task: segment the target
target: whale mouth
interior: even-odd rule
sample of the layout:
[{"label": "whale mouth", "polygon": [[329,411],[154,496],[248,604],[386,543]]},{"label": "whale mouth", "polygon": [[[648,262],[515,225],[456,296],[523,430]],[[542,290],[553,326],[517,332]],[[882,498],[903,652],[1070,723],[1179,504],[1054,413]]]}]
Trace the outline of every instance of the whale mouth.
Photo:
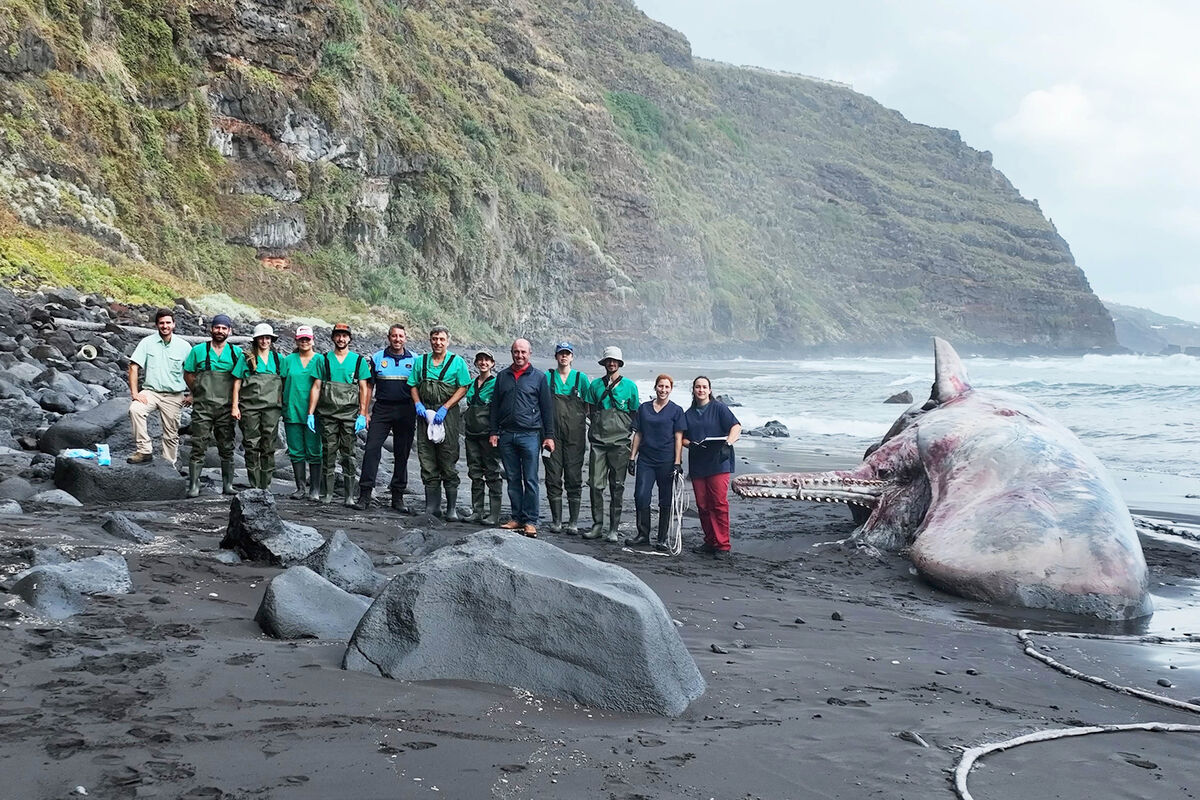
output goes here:
[{"label": "whale mouth", "polygon": [[732,483],[733,491],[741,497],[756,499],[787,499],[818,502],[834,502],[870,508],[874,507],[888,484],[880,480],[856,478],[837,472],[816,473],[773,473],[738,476]]}]

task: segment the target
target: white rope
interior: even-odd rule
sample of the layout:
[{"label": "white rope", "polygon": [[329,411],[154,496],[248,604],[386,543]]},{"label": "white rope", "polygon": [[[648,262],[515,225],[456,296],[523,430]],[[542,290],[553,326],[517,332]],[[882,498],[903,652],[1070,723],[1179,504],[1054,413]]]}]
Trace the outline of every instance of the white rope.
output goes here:
[{"label": "white rope", "polygon": [[[1036,732],[1001,742],[987,744],[965,750],[955,771],[955,789],[961,800],[974,800],[967,787],[967,777],[976,761],[986,755],[1026,744],[1093,734],[1131,731],[1200,733],[1200,726],[1157,722],[1085,726]],[[1177,700],[1132,687],[1122,686],[1099,677],[1086,674],[1058,661],[1035,648],[1031,639],[1032,635],[1053,635],[1049,633],[1025,629],[1018,632],[1017,636],[1025,654],[1070,677],[1088,682],[1116,692],[1183,711],[1200,712],[1200,705]],[[1127,638],[1094,634],[1078,634],[1062,633],[1064,637],[1113,641],[1138,641]],[[1145,637],[1145,641],[1160,643],[1167,640],[1162,637]],[[1188,639],[1170,639],[1175,641],[1195,643]]]},{"label": "white rope", "polygon": [[1200,725],[1173,724],[1157,722],[1144,723],[1101,725],[1040,731],[1000,742],[983,745],[965,750],[955,772],[955,789],[961,800],[975,800],[967,788],[967,776],[977,760],[986,755],[1023,745],[1091,734],[1124,732],[1131,731],[1200,733]]}]

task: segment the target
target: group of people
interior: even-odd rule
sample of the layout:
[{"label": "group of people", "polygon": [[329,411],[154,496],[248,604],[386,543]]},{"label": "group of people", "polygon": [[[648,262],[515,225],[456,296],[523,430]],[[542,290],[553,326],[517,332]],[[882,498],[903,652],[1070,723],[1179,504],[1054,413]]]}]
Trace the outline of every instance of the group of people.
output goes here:
[{"label": "group of people", "polygon": [[[654,399],[641,403],[636,383],[620,374],[624,361],[619,347],[606,347],[599,362],[605,374],[593,380],[573,366],[575,348],[568,340],[556,344],[554,369],[544,373],[531,364],[531,343],[519,338],[510,346],[511,365],[497,372],[495,355],[485,349],[474,353],[475,378],[462,357],[450,351],[450,332],[440,325],[429,330],[430,353],[412,354],[404,325],[391,325],[386,346],[368,357],[351,351],[352,332],[347,324],[334,325],[331,351],[318,355],[311,326],[297,327],[293,352],[281,358],[274,348],[278,336],[267,322],[254,327],[251,348],[244,352],[228,342],[234,323],[223,313],[211,318],[209,340],[192,346],[175,335],[173,314],[165,309],[156,312],[156,333],[141,340],[129,360],[130,415],[137,451],[127,459],[136,465],[154,460],[146,419],[154,409],[161,415],[163,459],[176,462],[182,407],[193,407],[187,496],[199,496],[201,471],[209,448],[215,440],[221,467],[222,493],[233,494],[235,425],[241,427],[247,475],[252,488],[268,489],[273,479],[281,418],[296,487],[291,497],[332,503],[339,463],[342,469],[344,504],[366,511],[372,503],[384,442],[391,436],[394,462],[389,488],[391,508],[406,514],[407,463],[415,440],[425,501],[423,512],[457,522],[460,440],[464,442],[471,490],[471,521],[537,536],[539,519],[539,460],[544,464],[551,532],[578,534],[585,454],[593,524],[582,537],[617,542],[626,475],[634,476],[636,535],[627,546],[651,545],[651,501],[658,486],[659,518],[654,546],[666,551],[673,485],[683,473],[682,452],[689,451],[689,471],[705,539],[695,550],[719,558],[730,553],[728,490],[740,424],[729,408],[714,399],[708,377],[693,379],[691,405],[685,410],[669,399],[675,383],[669,375],[657,376]],[[511,518],[501,524],[501,487],[507,479]],[[362,469],[356,466],[355,439],[366,430]]]}]

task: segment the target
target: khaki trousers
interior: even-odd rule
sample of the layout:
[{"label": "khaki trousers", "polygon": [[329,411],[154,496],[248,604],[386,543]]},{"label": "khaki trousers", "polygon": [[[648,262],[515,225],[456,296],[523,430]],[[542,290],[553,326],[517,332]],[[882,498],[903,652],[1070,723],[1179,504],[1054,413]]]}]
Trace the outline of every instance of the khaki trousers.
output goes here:
[{"label": "khaki trousers", "polygon": [[143,454],[152,454],[153,449],[152,442],[147,430],[147,421],[151,412],[155,410],[159,412],[162,430],[162,454],[164,459],[170,463],[175,463],[177,456],[179,437],[178,430],[183,403],[184,393],[161,393],[143,388],[142,394],[146,396],[148,402],[131,401],[129,411],[136,452]]}]

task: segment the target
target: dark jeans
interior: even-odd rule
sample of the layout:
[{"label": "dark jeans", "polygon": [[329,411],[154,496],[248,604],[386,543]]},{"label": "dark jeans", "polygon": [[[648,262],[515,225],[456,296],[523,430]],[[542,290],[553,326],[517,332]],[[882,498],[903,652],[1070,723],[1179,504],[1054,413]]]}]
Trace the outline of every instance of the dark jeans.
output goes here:
[{"label": "dark jeans", "polygon": [[668,512],[671,505],[673,490],[673,463],[657,465],[643,462],[639,457],[637,464],[634,493],[635,508],[650,508],[653,487],[657,483],[659,498],[659,508]]},{"label": "dark jeans", "polygon": [[539,517],[539,479],[538,466],[540,443],[539,432],[521,433],[505,432],[500,435],[498,447],[508,483],[508,491],[513,517],[519,524],[536,524]]},{"label": "dark jeans", "polygon": [[415,424],[415,407],[412,403],[396,404],[375,403],[369,423],[359,483],[360,490],[374,489],[384,442],[390,434],[393,439],[393,451],[394,469],[389,488],[394,496],[403,495],[407,485],[407,466],[414,438]]}]

